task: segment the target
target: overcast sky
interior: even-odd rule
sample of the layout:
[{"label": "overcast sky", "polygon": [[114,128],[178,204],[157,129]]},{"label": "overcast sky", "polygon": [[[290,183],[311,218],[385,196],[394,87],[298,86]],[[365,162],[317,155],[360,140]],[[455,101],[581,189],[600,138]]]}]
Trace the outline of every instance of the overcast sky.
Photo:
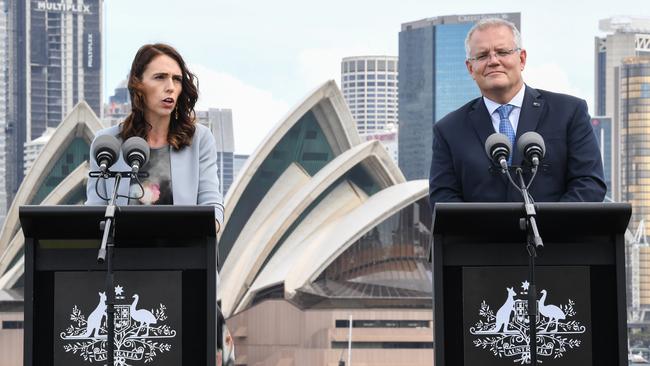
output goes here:
[{"label": "overcast sky", "polygon": [[441,15],[516,12],[521,13],[523,43],[528,53],[528,63],[523,77],[530,86],[573,94],[587,100],[593,107],[594,51],[594,36],[603,34],[598,29],[598,20],[619,15],[650,16],[647,0],[588,1],[578,0],[515,1],[499,0],[488,1],[471,0],[449,1],[415,0],[353,0],[303,1],[285,0],[263,1],[209,0],[156,0],[149,1],[105,0],[106,30],[104,97],[108,99],[119,82],[126,78],[133,56],[142,43],[165,42],[175,46],[199,78],[200,95],[198,109],[229,108],[233,110],[236,152],[251,153],[262,139],[283,116],[313,89],[329,79],[339,82],[341,57],[360,55],[398,55],[398,34],[402,23]]}]

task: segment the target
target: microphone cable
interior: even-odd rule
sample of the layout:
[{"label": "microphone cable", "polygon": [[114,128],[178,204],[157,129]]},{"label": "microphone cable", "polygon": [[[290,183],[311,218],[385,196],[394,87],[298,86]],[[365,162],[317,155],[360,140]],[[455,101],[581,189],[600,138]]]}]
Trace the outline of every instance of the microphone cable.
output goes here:
[{"label": "microphone cable", "polygon": [[[130,178],[135,178],[136,182],[142,193],[138,196],[133,197],[129,195],[123,195],[118,193],[115,198],[125,198],[129,200],[132,199],[138,199],[138,200],[143,197],[145,193],[143,185],[139,178],[138,174],[136,174]],[[98,185],[100,180],[99,178],[98,178],[95,183],[95,191],[98,197],[103,200],[108,202],[110,199],[109,197],[105,197],[100,193]],[[109,179],[108,175],[102,175],[101,178],[104,179]]]}]

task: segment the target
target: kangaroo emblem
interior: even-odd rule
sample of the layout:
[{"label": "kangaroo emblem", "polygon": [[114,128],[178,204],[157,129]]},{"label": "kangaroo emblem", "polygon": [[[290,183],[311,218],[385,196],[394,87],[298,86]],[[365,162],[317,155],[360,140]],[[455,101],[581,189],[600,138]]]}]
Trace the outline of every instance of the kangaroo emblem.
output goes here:
[{"label": "kangaroo emblem", "polygon": [[83,335],[78,336],[82,338],[90,338],[94,331],[96,338],[106,337],[106,335],[100,335],[99,332],[101,325],[103,317],[106,316],[106,308],[107,310],[106,301],[106,297],[105,292],[98,292],[100,300],[97,306],[88,317],[86,331]]},{"label": "kangaroo emblem", "polygon": [[516,294],[512,287],[507,288],[508,296],[505,302],[499,309],[497,312],[494,332],[498,333],[503,326],[503,332],[508,332],[508,325],[510,322],[510,316],[514,308],[514,297]]}]

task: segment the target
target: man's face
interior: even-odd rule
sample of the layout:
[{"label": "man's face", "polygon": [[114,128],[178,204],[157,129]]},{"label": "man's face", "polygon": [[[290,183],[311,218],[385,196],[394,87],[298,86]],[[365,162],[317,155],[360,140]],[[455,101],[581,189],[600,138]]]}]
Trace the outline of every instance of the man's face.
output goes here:
[{"label": "man's face", "polygon": [[522,74],[526,60],[526,50],[517,51],[512,31],[507,26],[493,26],[474,32],[469,40],[470,54],[470,59],[466,61],[468,71],[477,84],[483,95],[498,102],[505,103],[510,101],[523,85]]}]

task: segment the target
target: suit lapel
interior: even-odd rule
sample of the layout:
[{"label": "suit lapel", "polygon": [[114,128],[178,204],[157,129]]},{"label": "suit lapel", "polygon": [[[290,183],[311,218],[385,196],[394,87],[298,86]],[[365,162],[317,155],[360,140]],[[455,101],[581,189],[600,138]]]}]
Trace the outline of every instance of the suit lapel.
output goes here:
[{"label": "suit lapel", "polygon": [[[483,97],[479,97],[472,105],[468,114],[468,118],[477,135],[481,147],[484,147],[486,139],[495,132],[491,117],[483,99]],[[490,174],[498,174],[504,185],[508,184],[505,175],[499,173],[497,165],[493,163],[491,158],[485,150],[486,149],[482,148],[486,158],[487,167],[492,166],[496,168]]]},{"label": "suit lapel", "polygon": [[[478,136],[479,142],[482,144],[484,144],[488,137],[495,132],[490,115],[486,107],[482,97],[476,99],[471,107],[468,115],[470,123],[475,130]],[[487,155],[489,160],[490,158],[486,152],[486,157]]]},{"label": "suit lapel", "polygon": [[[542,98],[540,93],[535,89],[525,86],[525,92],[519,119],[515,142],[518,141],[519,137],[523,134],[530,131],[535,131],[536,129],[545,106],[545,100]],[[520,152],[513,146],[514,151],[513,162],[515,165],[519,165],[523,158]]]}]

